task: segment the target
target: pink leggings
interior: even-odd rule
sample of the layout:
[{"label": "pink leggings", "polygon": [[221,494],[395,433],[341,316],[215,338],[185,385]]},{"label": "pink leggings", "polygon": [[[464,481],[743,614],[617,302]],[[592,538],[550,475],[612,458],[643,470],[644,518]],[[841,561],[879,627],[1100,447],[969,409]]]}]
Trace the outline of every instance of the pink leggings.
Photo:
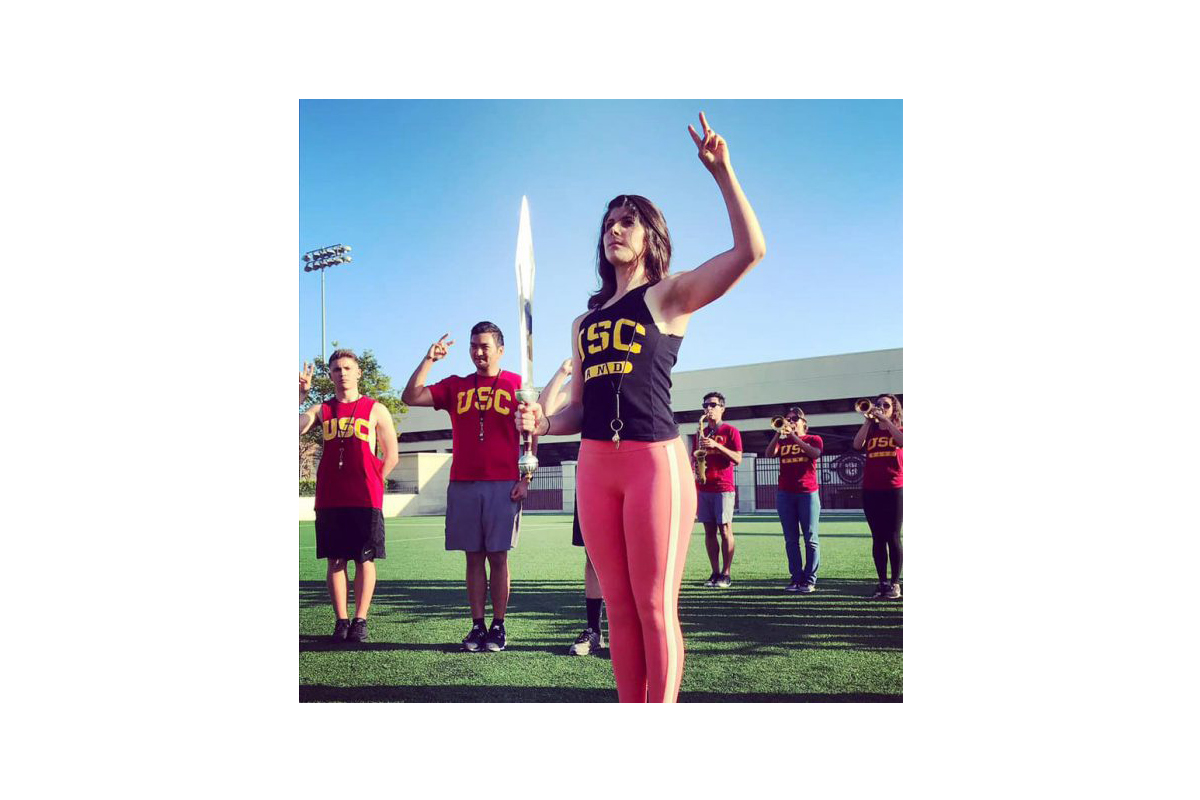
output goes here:
[{"label": "pink leggings", "polygon": [[622,441],[618,449],[611,442],[583,439],[580,446],[577,484],[580,525],[586,547],[599,579],[608,612],[610,652],[620,702],[676,702],[684,663],[683,640],[678,615],[678,595],[698,503],[688,455],[680,438],[662,442]]}]

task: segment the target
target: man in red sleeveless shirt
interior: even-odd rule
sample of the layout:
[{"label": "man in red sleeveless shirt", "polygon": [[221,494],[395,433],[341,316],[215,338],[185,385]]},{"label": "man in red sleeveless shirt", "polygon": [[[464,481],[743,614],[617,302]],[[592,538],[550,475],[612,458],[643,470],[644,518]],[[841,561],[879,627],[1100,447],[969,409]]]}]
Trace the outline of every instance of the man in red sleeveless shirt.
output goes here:
[{"label": "man in red sleeveless shirt", "polygon": [[[520,478],[517,467],[521,441],[513,421],[522,377],[498,367],[503,353],[503,334],[495,324],[483,321],[472,327],[470,353],[476,369],[470,376],[450,376],[429,387],[425,385],[431,366],[446,355],[453,341],[446,341],[448,333],[432,345],[409,380],[401,398],[411,406],[428,406],[449,412],[452,425],[452,458],[445,524],[445,550],[465,550],[467,592],[473,625],[462,646],[468,652],[499,651],[506,648],[505,614],[511,585],[506,553],[518,544],[521,503],[528,493],[528,482]],[[487,567],[491,568],[490,585],[494,619],[490,628],[485,627],[485,603],[489,587]]]},{"label": "man in red sleeveless shirt", "polygon": [[735,467],[741,463],[743,447],[739,429],[722,421],[725,408],[725,399],[722,393],[714,391],[704,395],[702,406],[708,418],[696,445],[707,451],[705,475],[703,481],[697,480],[698,502],[698,518],[705,528],[706,549],[713,572],[704,586],[728,588],[731,584],[730,574],[735,545],[732,527],[732,520],[735,501]]},{"label": "man in red sleeveless shirt", "polygon": [[[366,619],[376,582],[375,558],[385,558],[385,542],[382,506],[385,479],[398,461],[398,443],[393,420],[386,406],[359,394],[358,383],[362,373],[355,353],[340,348],[331,355],[328,372],[335,388],[335,397],[308,409],[299,415],[299,432],[302,436],[319,420],[322,426],[323,450],[318,468],[316,498],[316,558],[327,558],[327,585],[337,618],[333,640],[361,642],[367,638]],[[356,609],[353,621],[347,619],[347,589],[346,566],[348,559],[356,561],[355,588]],[[299,380],[300,404],[306,400],[313,378],[313,366],[306,364]],[[382,460],[375,455],[376,446],[385,454]]]}]

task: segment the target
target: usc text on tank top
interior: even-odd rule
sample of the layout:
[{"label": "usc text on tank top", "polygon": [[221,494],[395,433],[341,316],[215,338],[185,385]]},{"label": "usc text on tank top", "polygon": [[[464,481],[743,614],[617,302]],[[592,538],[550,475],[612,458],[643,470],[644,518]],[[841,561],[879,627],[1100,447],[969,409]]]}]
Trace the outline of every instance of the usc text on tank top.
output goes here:
[{"label": "usc text on tank top", "polygon": [[332,398],[321,405],[323,448],[318,468],[315,508],[357,507],[381,509],[383,494],[383,461],[375,456],[372,445],[371,411],[376,401],[361,396],[356,402],[340,402]]},{"label": "usc text on tank top", "polygon": [[623,424],[619,432],[622,440],[653,442],[671,440],[679,435],[670,407],[671,370],[676,362],[682,337],[660,333],[644,300],[650,283],[628,292],[610,307],[593,310],[580,323],[576,345],[583,369],[583,418],[581,438],[611,441],[614,432],[611,424],[618,415],[617,391],[620,390],[619,417]]}]

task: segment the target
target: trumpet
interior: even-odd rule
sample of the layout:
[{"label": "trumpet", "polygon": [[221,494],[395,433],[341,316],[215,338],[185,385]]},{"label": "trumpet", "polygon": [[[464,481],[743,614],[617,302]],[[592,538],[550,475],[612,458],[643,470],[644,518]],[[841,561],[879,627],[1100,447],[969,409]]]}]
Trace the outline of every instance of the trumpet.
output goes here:
[{"label": "trumpet", "polygon": [[871,400],[865,399],[859,399],[855,404],[855,411],[865,416],[873,416],[871,413],[875,406]]},{"label": "trumpet", "polygon": [[781,416],[772,417],[771,426],[781,435],[787,435],[795,432],[795,426],[785,418]]},{"label": "trumpet", "polygon": [[704,424],[708,417],[707,411],[701,415],[698,423],[697,442],[697,449],[694,450],[693,454],[695,461],[695,478],[698,483],[703,484],[706,482],[706,459],[708,454],[707,450],[699,445],[701,439],[704,435]]}]

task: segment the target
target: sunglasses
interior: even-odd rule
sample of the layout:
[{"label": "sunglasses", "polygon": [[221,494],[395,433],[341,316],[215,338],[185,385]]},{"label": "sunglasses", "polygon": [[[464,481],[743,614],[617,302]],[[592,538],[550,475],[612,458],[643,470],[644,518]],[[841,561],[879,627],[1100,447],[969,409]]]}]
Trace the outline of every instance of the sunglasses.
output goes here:
[{"label": "sunglasses", "polygon": [[712,402],[706,402],[701,404],[703,408],[716,407],[721,407],[720,403]]}]

